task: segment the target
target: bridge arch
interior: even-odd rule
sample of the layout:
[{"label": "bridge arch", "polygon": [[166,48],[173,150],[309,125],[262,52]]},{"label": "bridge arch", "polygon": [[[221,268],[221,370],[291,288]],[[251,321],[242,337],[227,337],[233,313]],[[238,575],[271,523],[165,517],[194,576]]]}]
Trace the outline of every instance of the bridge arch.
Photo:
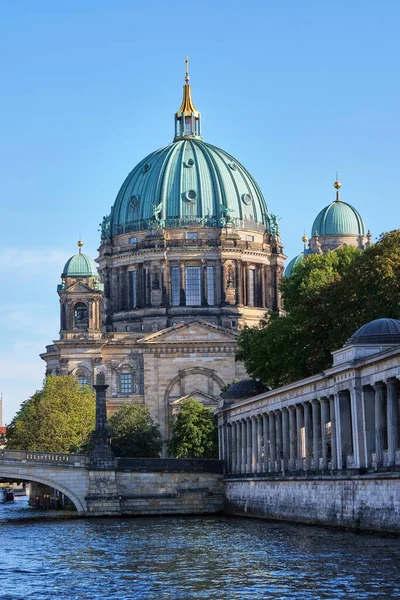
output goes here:
[{"label": "bridge arch", "polygon": [[78,513],[83,515],[86,511],[86,507],[83,501],[70,489],[58,481],[42,475],[31,474],[31,472],[27,470],[24,475],[23,470],[17,468],[14,472],[12,469],[2,469],[0,466],[0,479],[5,479],[19,481],[25,481],[29,482],[40,483],[53,488],[62,493],[69,498],[74,505]]}]

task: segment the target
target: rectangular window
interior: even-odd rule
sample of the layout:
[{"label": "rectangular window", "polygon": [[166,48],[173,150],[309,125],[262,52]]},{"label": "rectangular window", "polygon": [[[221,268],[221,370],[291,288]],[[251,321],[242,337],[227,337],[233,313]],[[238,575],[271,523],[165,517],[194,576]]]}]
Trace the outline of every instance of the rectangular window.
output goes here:
[{"label": "rectangular window", "polygon": [[132,393],[132,375],[130,374],[122,373],[120,376],[120,389],[121,393],[125,394],[129,394]]},{"label": "rectangular window", "polygon": [[131,275],[131,291],[130,289],[131,295],[130,293],[131,299],[131,308],[136,308],[137,306],[137,272],[132,270]]},{"label": "rectangular window", "polygon": [[180,306],[180,266],[171,266],[171,302],[172,306]]},{"label": "rectangular window", "polygon": [[186,267],[185,271],[186,279],[185,277],[186,289],[186,306],[197,306],[201,305],[201,271],[200,266],[190,266]]},{"label": "rectangular window", "polygon": [[254,236],[252,235],[247,235],[246,237],[246,241],[248,241],[253,242],[254,240]]},{"label": "rectangular window", "polygon": [[129,239],[129,243],[132,244],[136,244],[137,242],[137,238],[135,237],[130,237]]},{"label": "rectangular window", "polygon": [[187,239],[198,239],[198,232],[187,232]]},{"label": "rectangular window", "polygon": [[254,306],[255,296],[254,291],[255,277],[255,273],[254,269],[249,269],[248,274],[248,306],[252,307]]},{"label": "rectangular window", "polygon": [[207,282],[207,302],[209,306],[213,306],[215,303],[215,297],[214,274],[214,267],[212,266],[207,266],[206,268]]}]

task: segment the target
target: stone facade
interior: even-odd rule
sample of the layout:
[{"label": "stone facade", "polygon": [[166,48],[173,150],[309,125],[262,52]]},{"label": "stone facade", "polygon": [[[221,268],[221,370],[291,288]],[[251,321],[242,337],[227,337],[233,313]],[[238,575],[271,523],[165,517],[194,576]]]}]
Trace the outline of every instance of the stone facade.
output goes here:
[{"label": "stone facade", "polygon": [[399,530],[400,496],[398,492],[400,480],[400,346],[376,341],[372,335],[371,342],[364,345],[350,341],[344,348],[334,352],[333,367],[318,375],[242,401],[230,401],[228,392],[219,409],[219,435],[220,455],[225,461],[227,475],[226,488],[230,510],[241,514],[247,511],[259,516],[341,525],[358,524],[364,528]]}]

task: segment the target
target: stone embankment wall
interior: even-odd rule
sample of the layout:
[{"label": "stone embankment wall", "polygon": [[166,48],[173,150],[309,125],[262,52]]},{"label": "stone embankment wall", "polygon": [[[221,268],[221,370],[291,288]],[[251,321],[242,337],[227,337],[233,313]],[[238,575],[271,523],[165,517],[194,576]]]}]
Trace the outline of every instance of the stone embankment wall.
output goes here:
[{"label": "stone embankment wall", "polygon": [[225,480],[226,508],[228,514],[244,516],[249,516],[303,523],[346,527],[368,531],[400,533],[400,473],[387,474],[353,476],[342,476],[314,478],[300,477],[281,479],[234,478]]},{"label": "stone embankment wall", "polygon": [[176,514],[214,514],[224,510],[223,462],[218,460],[128,459],[118,459],[118,468],[112,472],[100,472],[90,473],[89,492],[87,498],[87,516],[108,515],[153,515]]}]

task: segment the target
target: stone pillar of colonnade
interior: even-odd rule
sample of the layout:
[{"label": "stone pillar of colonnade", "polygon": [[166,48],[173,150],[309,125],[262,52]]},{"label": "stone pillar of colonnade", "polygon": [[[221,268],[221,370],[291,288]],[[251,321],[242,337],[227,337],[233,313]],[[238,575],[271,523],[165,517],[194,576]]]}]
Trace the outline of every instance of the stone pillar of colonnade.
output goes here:
[{"label": "stone pillar of colonnade", "polygon": [[338,467],[337,442],[337,434],[336,417],[335,396],[330,394],[329,399],[330,414],[331,430],[331,470],[336,470]]},{"label": "stone pillar of colonnade", "polygon": [[266,473],[268,472],[269,456],[269,445],[268,441],[269,423],[269,418],[267,413],[262,414],[263,426],[263,455],[262,468],[262,472]]},{"label": "stone pillar of colonnade", "polygon": [[252,457],[252,437],[251,418],[248,418],[245,420],[246,424],[246,467],[245,472],[247,473],[251,473]]},{"label": "stone pillar of colonnade", "polygon": [[275,415],[272,411],[268,414],[269,420],[269,472],[275,472],[276,450],[276,432]]},{"label": "stone pillar of colonnade", "polygon": [[354,455],[353,444],[353,438],[352,415],[350,398],[350,394],[349,390],[342,390],[337,395],[337,400],[335,397],[336,407],[337,443],[338,469],[343,469],[348,467],[347,460],[348,455]]},{"label": "stone pillar of colonnade", "polygon": [[237,462],[236,455],[237,448],[236,441],[236,425],[235,421],[230,423],[231,433],[230,437],[231,441],[231,446],[230,467],[230,473],[235,475],[236,471],[236,466]]},{"label": "stone pillar of colonnade", "polygon": [[257,415],[256,420],[257,418],[257,471],[259,474],[262,470],[262,451],[263,429],[263,422],[262,415]]},{"label": "stone pillar of colonnade", "polygon": [[281,410],[275,411],[276,437],[276,472],[282,472],[282,414]]},{"label": "stone pillar of colonnade", "polygon": [[377,469],[383,465],[383,453],[384,431],[384,413],[385,391],[385,384],[382,382],[378,382],[373,385],[375,393],[375,460]]},{"label": "stone pillar of colonnade", "polygon": [[257,473],[257,441],[258,435],[257,431],[258,427],[257,417],[253,416],[251,419],[251,437],[252,441],[251,454],[251,473]]},{"label": "stone pillar of colonnade", "polygon": [[312,468],[312,447],[313,449],[312,441],[313,429],[312,431],[311,412],[311,402],[303,402],[304,426],[305,448],[305,463],[306,469]]},{"label": "stone pillar of colonnade", "polygon": [[296,411],[295,406],[291,406],[288,408],[289,414],[289,470],[293,472],[296,468],[297,444],[296,416]]},{"label": "stone pillar of colonnade", "polygon": [[328,446],[327,427],[330,420],[330,408],[329,401],[326,397],[320,398],[321,408],[321,447],[322,453],[322,470],[327,470],[328,466]]},{"label": "stone pillar of colonnade", "polygon": [[297,444],[297,451],[296,470],[303,470],[303,458],[304,454],[303,449],[303,442],[302,435],[304,435],[304,415],[303,406],[299,403],[296,407],[296,422]]},{"label": "stone pillar of colonnade", "polygon": [[321,415],[320,404],[319,400],[316,399],[312,401],[312,408],[313,430],[313,470],[319,470],[319,461],[321,453]]},{"label": "stone pillar of colonnade", "polygon": [[289,413],[288,408],[283,408],[282,411],[282,473],[284,474],[287,472],[288,468],[290,439],[289,428]]},{"label": "stone pillar of colonnade", "polygon": [[386,381],[387,393],[387,430],[388,452],[388,466],[390,467],[396,465],[396,450],[399,444],[399,391],[397,378],[392,377]]},{"label": "stone pillar of colonnade", "polygon": [[223,460],[223,429],[221,425],[219,425],[218,428],[218,449],[219,459],[222,460]]},{"label": "stone pillar of colonnade", "polygon": [[240,420],[235,421],[236,427],[236,467],[235,471],[237,475],[241,473],[241,469],[242,461],[241,462],[242,454],[242,446],[241,429],[241,425]]},{"label": "stone pillar of colonnade", "polygon": [[366,467],[372,467],[372,455],[375,450],[375,391],[371,385],[367,385],[362,388],[364,419],[363,433],[365,440],[365,463]]},{"label": "stone pillar of colonnade", "polygon": [[245,475],[246,471],[247,446],[247,425],[245,420],[241,419],[240,421],[241,425],[241,464],[240,473]]}]

